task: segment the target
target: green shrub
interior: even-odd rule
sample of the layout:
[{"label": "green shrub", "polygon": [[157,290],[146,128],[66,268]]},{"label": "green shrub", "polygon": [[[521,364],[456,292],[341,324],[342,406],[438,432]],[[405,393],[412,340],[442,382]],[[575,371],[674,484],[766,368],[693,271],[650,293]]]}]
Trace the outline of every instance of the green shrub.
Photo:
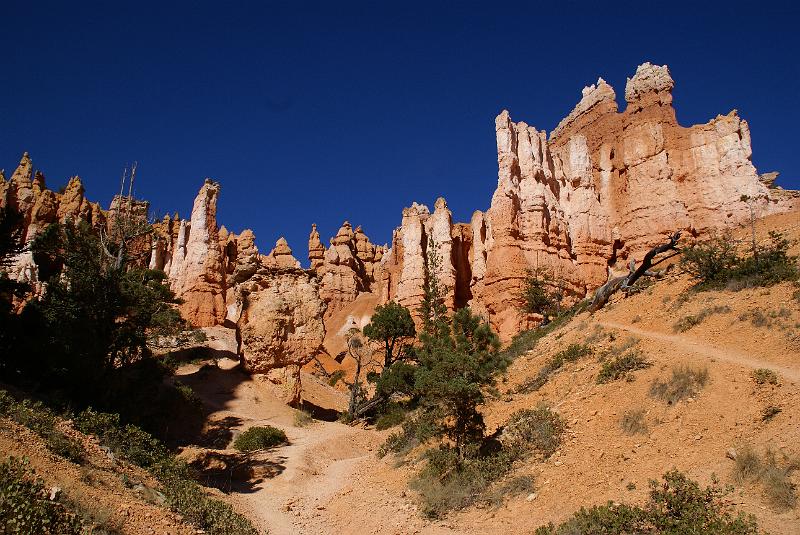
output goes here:
[{"label": "green shrub", "polygon": [[60,431],[56,425],[58,420],[55,414],[41,402],[27,399],[18,402],[4,390],[0,390],[0,414],[33,431],[41,437],[50,451],[73,462],[79,463],[83,461],[84,457],[83,449]]},{"label": "green shrub", "polygon": [[191,473],[185,464],[174,459],[164,445],[148,433],[133,425],[121,425],[119,415],[102,413],[87,409],[74,418],[75,427],[85,433],[96,435],[102,444],[108,446],[116,455],[150,471],[160,482],[169,507],[183,516],[187,521],[204,530],[210,535],[256,535],[257,532],[248,519],[235,512],[228,504],[209,498],[198,484],[191,479]]},{"label": "green shrub", "polygon": [[82,524],[75,514],[71,512],[58,500],[50,500],[49,492],[42,481],[29,466],[28,460],[10,457],[0,465],[0,533],[23,535],[70,535],[83,533]]},{"label": "green shrub", "polygon": [[646,360],[638,350],[630,349],[626,353],[607,359],[603,362],[599,373],[596,380],[599,385],[623,378],[633,371],[648,368],[652,364]]},{"label": "green shrub", "polygon": [[400,424],[405,420],[405,411],[400,405],[393,403],[388,405],[388,406],[380,416],[376,420],[375,425],[377,430],[385,430]]},{"label": "green shrub", "polygon": [[681,267],[693,277],[705,284],[713,284],[727,280],[740,261],[735,242],[730,234],[714,236],[707,241],[684,248],[681,257]]},{"label": "green shrub", "polygon": [[644,409],[634,409],[625,412],[620,420],[620,426],[624,432],[628,435],[643,434],[647,434],[648,430],[646,419],[646,415]]},{"label": "green shrub", "polygon": [[609,503],[605,505],[579,509],[569,520],[558,526],[552,524],[536,529],[536,535],[548,535],[655,534],[754,535],[758,533],[756,521],[752,515],[746,516],[742,513],[734,514],[725,496],[730,489],[720,489],[717,482],[704,489],[676,469],[663,475],[664,483],[650,481],[649,501],[643,506]]},{"label": "green shrub", "polygon": [[700,282],[699,289],[727,287],[734,290],[757,286],[768,286],[784,281],[797,280],[800,275],[796,258],[788,254],[790,243],[781,233],[770,231],[768,244],[758,246],[744,255],[739,254],[736,243],[729,235],[717,236],[705,242],[683,249],[681,264],[685,271]]},{"label": "green shrub", "polygon": [[390,434],[386,441],[379,450],[378,455],[382,457],[389,453],[404,454],[419,445],[424,443],[440,433],[439,427],[436,421],[436,415],[429,412],[418,412],[411,417],[404,420],[400,431]]},{"label": "green shrub", "polygon": [[337,383],[344,378],[345,373],[344,370],[339,369],[334,371],[328,378],[328,382],[331,387],[336,386]]},{"label": "green shrub", "polygon": [[650,390],[650,394],[656,398],[671,404],[684,399],[695,395],[707,383],[709,374],[707,368],[693,368],[683,365],[672,368],[672,373],[670,378],[666,380],[662,380],[656,379],[652,384]]},{"label": "green shrub", "polygon": [[143,468],[151,468],[169,458],[169,453],[162,443],[148,433],[135,426],[121,424],[119,415],[97,412],[90,408],[77,415],[73,421],[76,429],[86,434],[96,435],[101,444],[111,448],[115,454]]},{"label": "green shrub", "polygon": [[574,315],[578,313],[579,305],[576,306],[564,312],[552,320],[548,323],[537,328],[523,331],[513,337],[511,343],[501,351],[502,356],[511,361],[532,350],[541,339],[565,325]]},{"label": "green shrub", "polygon": [[246,452],[269,448],[288,443],[287,437],[284,431],[271,426],[256,426],[248,429],[237,436],[233,443],[234,448],[240,451]]},{"label": "green shrub", "polygon": [[760,368],[751,372],[751,377],[758,385],[769,384],[776,385],[779,381],[778,374],[774,371],[770,369],[764,368]]}]

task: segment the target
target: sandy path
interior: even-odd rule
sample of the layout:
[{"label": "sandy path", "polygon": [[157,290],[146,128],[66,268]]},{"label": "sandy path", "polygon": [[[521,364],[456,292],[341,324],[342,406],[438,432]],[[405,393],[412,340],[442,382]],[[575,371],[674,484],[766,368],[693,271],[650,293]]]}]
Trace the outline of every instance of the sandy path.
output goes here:
[{"label": "sandy path", "polygon": [[754,358],[749,355],[730,348],[722,348],[694,339],[689,338],[685,335],[672,335],[660,332],[648,330],[620,323],[608,321],[597,322],[604,327],[626,331],[641,337],[668,343],[673,347],[714,359],[746,367],[752,369],[765,368],[773,370],[788,379],[796,382],[800,381],[800,370],[780,365],[764,360]]},{"label": "sandy path", "polygon": [[[312,535],[334,533],[338,531],[329,521],[325,504],[347,485],[352,484],[353,476],[361,464],[375,459],[374,451],[380,443],[380,437],[373,432],[333,422],[316,421],[304,427],[297,427],[294,423],[295,411],[276,398],[261,384],[235,370],[233,362],[220,361],[220,371],[201,377],[196,374],[197,366],[186,366],[177,372],[177,378],[190,386],[212,411],[208,418],[215,421],[230,419],[232,430],[239,431],[255,425],[270,425],[284,429],[291,444],[258,455],[259,461],[279,467],[277,475],[253,482],[252,487],[236,492],[231,492],[231,496],[260,529],[276,535],[291,534],[307,534]],[[388,517],[393,511],[386,511]]]}]

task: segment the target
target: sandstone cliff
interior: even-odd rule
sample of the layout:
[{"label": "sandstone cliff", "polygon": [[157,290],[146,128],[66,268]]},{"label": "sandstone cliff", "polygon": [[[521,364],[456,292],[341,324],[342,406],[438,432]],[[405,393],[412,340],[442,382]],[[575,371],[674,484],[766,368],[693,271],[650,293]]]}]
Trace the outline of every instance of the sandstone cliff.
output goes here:
[{"label": "sandstone cliff", "polygon": [[734,111],[704,124],[686,128],[677,123],[671,93],[674,84],[667,67],[644,63],[627,82],[625,93],[627,107],[619,113],[614,90],[603,79],[584,89],[580,102],[548,137],[546,133],[523,122],[514,123],[505,110],[495,120],[498,161],[498,184],[488,211],[474,213],[469,231],[452,223],[444,200],[437,201],[433,215],[425,206],[415,204],[404,211],[401,226],[395,231],[384,275],[385,295],[415,309],[420,300],[428,240],[433,240],[443,261],[438,276],[448,289],[448,307],[468,305],[487,316],[505,340],[537,319],[520,314],[518,296],[527,271],[544,266],[563,281],[573,301],[605,282],[609,269],[640,256],[668,233],[681,229],[694,236],[739,223],[749,217],[749,205],[740,198],[742,194],[754,198],[760,215],[790,208],[785,195],[768,188],[769,178],[761,181],[752,163],[749,127]]},{"label": "sandstone cliff", "polygon": [[[164,270],[173,289],[184,301],[180,311],[195,326],[229,325],[241,331],[240,353],[247,368],[285,386],[289,400],[299,400],[299,369],[316,356],[326,367],[347,366],[343,334],[351,327],[363,327],[377,305],[393,299],[417,313],[431,247],[440,260],[436,275],[446,289],[446,305],[451,311],[467,305],[485,316],[505,340],[540,319],[520,313],[520,290],[528,271],[543,266],[562,281],[569,299],[575,301],[605,282],[610,270],[640,256],[667,234],[679,229],[694,237],[747,220],[751,208],[740,196],[750,196],[759,216],[790,209],[798,196],[773,187],[776,172],[759,176],[752,163],[749,126],[733,111],[699,126],[679,126],[671,100],[674,83],[667,67],[644,63],[626,83],[624,112],[619,111],[614,89],[602,79],[583,90],[581,100],[550,134],[522,122],[514,122],[505,110],[495,120],[498,168],[497,186],[487,211],[475,211],[469,223],[455,223],[445,199],[437,199],[433,211],[416,202],[402,212],[401,225],[393,232],[391,249],[373,244],[362,229],[344,222],[326,249],[314,224],[308,242],[310,270],[303,270],[285,239],[280,238],[268,255],[260,254],[252,230],[237,235],[217,226],[216,209],[221,186],[207,178],[197,195],[189,221],[165,215],[141,247],[151,268]],[[79,178],[73,176],[62,193],[51,192],[26,153],[8,181],[0,172],[0,206],[11,206],[22,215],[21,231],[28,242],[52,222],[81,218],[96,228],[109,229],[122,199],[114,198],[108,212],[87,201]],[[22,253],[10,269],[12,277],[32,282],[38,292],[37,268],[30,253]],[[146,218],[147,204],[135,202],[129,208]]]}]

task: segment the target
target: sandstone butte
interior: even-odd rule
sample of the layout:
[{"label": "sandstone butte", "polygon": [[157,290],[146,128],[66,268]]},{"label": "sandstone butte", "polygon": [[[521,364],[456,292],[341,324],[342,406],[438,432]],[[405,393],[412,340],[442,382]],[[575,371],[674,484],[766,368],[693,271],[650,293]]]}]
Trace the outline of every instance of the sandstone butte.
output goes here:
[{"label": "sandstone butte", "polygon": [[[326,249],[314,224],[308,242],[310,269],[303,270],[283,237],[267,255],[259,253],[252,230],[237,235],[216,224],[219,184],[207,178],[196,197],[189,221],[169,216],[154,224],[144,265],[165,271],[173,289],[184,301],[180,312],[196,327],[225,325],[239,330],[239,353],[246,369],[263,375],[284,389],[287,402],[297,403],[301,399],[300,369],[313,361],[330,372],[347,364],[343,334],[350,328],[365,326],[376,306],[393,299],[415,311],[421,300],[429,244],[439,256],[438,279],[447,288],[446,303],[451,310],[468,305],[486,317],[505,341],[540,318],[520,313],[518,295],[529,270],[544,266],[566,282],[569,299],[578,300],[606,281],[612,271],[621,269],[676,229],[696,237],[746,221],[751,207],[741,196],[748,195],[760,216],[799,208],[798,193],[774,187],[775,173],[758,174],[753,165],[749,126],[734,110],[703,125],[679,126],[671,100],[674,84],[667,67],[644,63],[626,83],[624,112],[619,111],[614,89],[602,79],[584,89],[577,105],[550,134],[500,113],[495,120],[498,166],[497,188],[486,211],[475,211],[469,223],[454,223],[445,199],[437,199],[433,212],[417,202],[403,210],[400,226],[393,232],[391,247],[372,244],[362,229],[345,221]],[[9,181],[0,172],[0,206],[12,206],[22,214],[25,240],[31,240],[49,223],[81,218],[99,230],[108,226],[121,199],[114,200],[108,212],[86,200],[79,177],[72,177],[62,193],[51,192],[26,152]],[[31,281],[38,292],[37,267],[30,253],[22,253],[11,268],[13,278]],[[138,203],[137,210],[146,212],[147,203]]]}]

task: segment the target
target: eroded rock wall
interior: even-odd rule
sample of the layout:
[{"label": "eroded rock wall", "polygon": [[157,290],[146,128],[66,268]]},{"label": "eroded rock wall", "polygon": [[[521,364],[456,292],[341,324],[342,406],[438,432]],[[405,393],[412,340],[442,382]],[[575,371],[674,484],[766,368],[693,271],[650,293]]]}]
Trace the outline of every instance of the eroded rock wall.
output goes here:
[{"label": "eroded rock wall", "polygon": [[495,120],[499,181],[487,212],[475,212],[470,223],[471,233],[451,223],[445,203],[438,202],[434,214],[416,203],[404,211],[401,226],[394,232],[391,250],[384,267],[384,285],[387,297],[415,309],[421,299],[425,270],[427,244],[432,237],[443,261],[438,276],[448,289],[447,306],[468,304],[487,317],[505,340],[539,319],[520,313],[520,292],[528,271],[544,267],[564,282],[569,299],[578,299],[606,281],[610,268],[641,258],[646,251],[676,229],[695,236],[740,223],[750,217],[749,206],[740,196],[753,198],[759,215],[790,209],[791,201],[779,190],[769,189],[770,177],[761,179],[752,165],[749,126],[734,111],[703,124],[689,127],[678,125],[671,99],[674,83],[667,67],[644,63],[627,82],[625,90],[626,109],[619,113],[614,90],[603,79],[584,89],[581,100],[548,137],[545,131],[513,120],[505,110]]}]

